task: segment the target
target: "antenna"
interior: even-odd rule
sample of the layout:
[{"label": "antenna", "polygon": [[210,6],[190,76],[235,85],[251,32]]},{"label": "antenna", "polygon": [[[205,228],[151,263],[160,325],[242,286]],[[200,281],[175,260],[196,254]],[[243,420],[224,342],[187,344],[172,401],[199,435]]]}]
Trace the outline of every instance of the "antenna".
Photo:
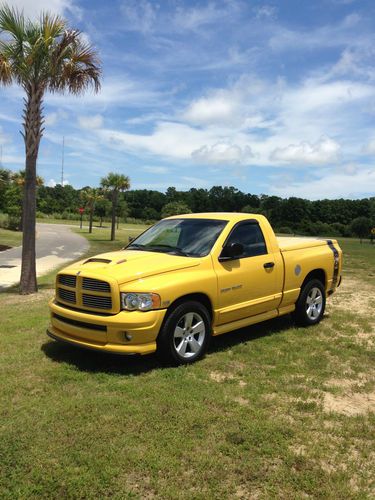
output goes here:
[{"label": "antenna", "polygon": [[62,148],[62,152],[61,169],[61,185],[63,188],[64,184],[64,156],[65,142],[65,138],[63,135]]}]

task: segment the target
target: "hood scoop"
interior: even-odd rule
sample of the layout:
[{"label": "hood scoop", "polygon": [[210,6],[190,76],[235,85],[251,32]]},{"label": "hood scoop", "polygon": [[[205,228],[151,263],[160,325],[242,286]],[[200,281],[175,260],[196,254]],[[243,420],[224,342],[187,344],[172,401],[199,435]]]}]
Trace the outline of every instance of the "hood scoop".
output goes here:
[{"label": "hood scoop", "polygon": [[104,263],[108,264],[112,262],[111,260],[102,258],[90,258],[83,263],[84,264],[86,264],[94,262]]}]

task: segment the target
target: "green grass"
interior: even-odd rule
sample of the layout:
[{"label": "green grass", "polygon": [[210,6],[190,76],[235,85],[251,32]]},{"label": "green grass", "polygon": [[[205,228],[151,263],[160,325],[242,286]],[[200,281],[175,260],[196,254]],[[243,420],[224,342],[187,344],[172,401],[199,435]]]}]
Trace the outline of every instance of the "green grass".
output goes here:
[{"label": "green grass", "polygon": [[11,247],[15,247],[21,245],[22,239],[22,232],[14,231],[9,230],[0,228],[0,247],[2,246]]},{"label": "green grass", "polygon": [[[344,285],[330,301],[325,319],[318,326],[307,329],[295,327],[288,316],[214,338],[208,356],[190,367],[170,368],[159,364],[156,357],[121,357],[80,350],[50,341],[44,332],[48,322],[47,299],[53,292],[47,287],[37,296],[20,297],[13,293],[2,294],[0,302],[1,331],[0,338],[0,498],[210,498],[351,498],[356,499],[373,498],[375,493],[374,457],[375,415],[367,410],[375,391],[374,329],[371,304],[375,286],[364,278],[367,272],[375,273],[372,248],[351,240],[340,242],[346,252],[346,272],[358,285],[354,289]],[[115,244],[105,240],[107,234],[96,231],[89,238],[93,252],[112,250],[123,244],[122,232]],[[351,306],[358,299],[360,307]]]},{"label": "green grass", "polygon": [[350,238],[337,238],[340,245],[344,253],[344,265],[347,270],[347,273],[351,276],[359,276],[367,282],[374,283],[375,281],[375,244],[371,244],[368,240],[363,240],[362,245],[358,239]]}]

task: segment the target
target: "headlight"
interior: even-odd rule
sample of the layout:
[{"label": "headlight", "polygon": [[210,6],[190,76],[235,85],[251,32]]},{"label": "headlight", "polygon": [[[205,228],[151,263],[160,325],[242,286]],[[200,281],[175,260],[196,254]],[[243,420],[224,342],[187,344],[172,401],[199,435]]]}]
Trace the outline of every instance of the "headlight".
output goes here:
[{"label": "headlight", "polygon": [[159,295],[154,293],[128,293],[124,292],[126,293],[121,293],[121,300],[122,308],[130,311],[135,310],[148,311],[148,310],[160,308],[161,299]]}]

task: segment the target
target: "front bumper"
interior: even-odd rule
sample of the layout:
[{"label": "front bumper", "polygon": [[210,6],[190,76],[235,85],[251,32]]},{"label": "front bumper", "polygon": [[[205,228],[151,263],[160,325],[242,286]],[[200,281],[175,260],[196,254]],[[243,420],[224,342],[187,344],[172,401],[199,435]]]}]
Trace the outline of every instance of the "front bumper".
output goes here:
[{"label": "front bumper", "polygon": [[[143,312],[139,311],[123,311],[114,315],[91,314],[66,308],[58,304],[52,299],[49,304],[51,315],[51,322],[47,330],[48,335],[52,338],[70,343],[81,347],[119,354],[148,354],[156,351],[156,340],[166,313],[166,309]],[[131,340],[126,339],[126,335],[131,336]]]}]

